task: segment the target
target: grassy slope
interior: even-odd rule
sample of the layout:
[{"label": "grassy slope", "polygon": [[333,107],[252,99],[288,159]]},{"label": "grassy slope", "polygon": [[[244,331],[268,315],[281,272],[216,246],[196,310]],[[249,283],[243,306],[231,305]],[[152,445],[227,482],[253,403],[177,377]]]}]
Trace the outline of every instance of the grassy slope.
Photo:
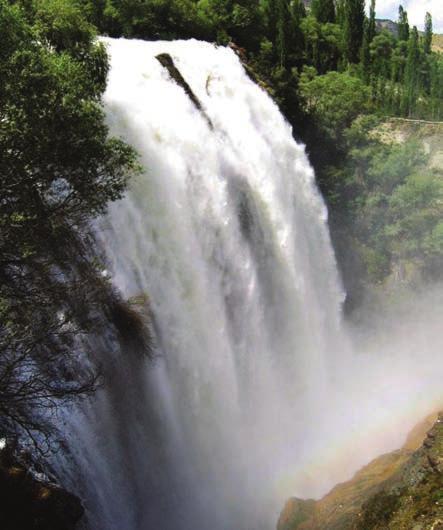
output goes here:
[{"label": "grassy slope", "polygon": [[443,53],[443,34],[438,34],[440,35],[434,35],[433,40],[433,47],[434,51]]},{"label": "grassy slope", "polygon": [[298,499],[290,499],[281,515],[277,530],[408,530],[443,529],[443,417],[435,414],[429,417],[412,432],[402,449],[379,457],[363,468],[350,481],[338,485],[320,501],[302,501]]}]

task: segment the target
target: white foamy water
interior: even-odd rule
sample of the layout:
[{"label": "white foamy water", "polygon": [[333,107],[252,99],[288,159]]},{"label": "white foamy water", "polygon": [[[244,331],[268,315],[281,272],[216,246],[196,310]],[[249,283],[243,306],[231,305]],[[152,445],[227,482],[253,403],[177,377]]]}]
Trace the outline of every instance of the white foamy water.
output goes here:
[{"label": "white foamy water", "polygon": [[[107,385],[89,405],[69,419],[66,429],[72,456],[67,465],[74,489],[85,499],[91,529],[108,530],[269,530],[275,527],[278,513],[288,495],[317,496],[380,450],[395,445],[404,434],[403,428],[369,444],[362,431],[384,425],[392,412],[412,408],[399,389],[406,384],[420,392],[421,380],[442,377],[440,372],[409,375],[410,364],[392,378],[367,355],[353,360],[340,325],[340,306],[343,296],[327,229],[327,214],[303,148],[294,141],[289,127],[270,98],[248,78],[232,50],[196,41],[148,42],[105,39],[112,60],[105,105],[112,134],[122,137],[139,151],[145,172],[133,181],[124,199],[113,205],[96,230],[113,282],[125,298],[147,295],[154,318],[157,360],[153,363],[116,350],[111,337],[97,342],[109,375]],[[213,127],[155,57],[161,53],[168,53],[197,97]],[[348,447],[352,438],[356,452],[332,465],[340,448]]]}]

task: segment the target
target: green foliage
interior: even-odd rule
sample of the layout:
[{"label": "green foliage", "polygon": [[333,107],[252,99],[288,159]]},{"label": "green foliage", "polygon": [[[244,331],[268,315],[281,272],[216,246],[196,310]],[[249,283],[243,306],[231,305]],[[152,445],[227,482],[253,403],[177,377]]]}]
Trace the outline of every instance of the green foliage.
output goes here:
[{"label": "green foliage", "polygon": [[376,15],[375,6],[376,2],[375,0],[371,0],[370,7],[370,13],[368,23],[368,27],[367,32],[369,45],[371,43],[376,34]]},{"label": "green foliage", "polygon": [[58,51],[68,50],[73,53],[90,48],[95,32],[93,27],[83,16],[79,6],[69,0],[41,0],[33,3],[34,28],[41,38],[45,40]]},{"label": "green foliage", "polygon": [[346,0],[344,12],[344,30],[345,52],[346,59],[350,63],[358,63],[360,59],[360,52],[363,40],[364,25],[365,17],[365,4],[364,0]]},{"label": "green foliage", "polygon": [[370,164],[368,167],[367,175],[370,183],[379,187],[387,194],[391,193],[394,187],[400,183],[419,166],[424,165],[426,158],[420,145],[415,141],[409,141],[403,144],[383,146],[378,143],[374,144],[375,148],[370,155]]},{"label": "green foliage", "polygon": [[311,6],[311,12],[314,17],[321,23],[328,23],[326,22],[334,23],[336,18],[334,0],[313,0]]},{"label": "green foliage", "polygon": [[314,118],[320,128],[333,138],[339,139],[343,132],[361,112],[368,112],[370,108],[370,95],[369,88],[365,86],[362,80],[347,73],[330,72],[321,76],[316,76],[313,68],[305,68],[300,79],[300,93],[305,103],[305,108]]},{"label": "green foliage", "polygon": [[398,30],[398,37],[400,41],[408,41],[409,39],[409,26],[408,17],[407,13],[401,5],[399,7]]},{"label": "green foliage", "polygon": [[371,72],[373,75],[387,79],[390,77],[392,68],[392,55],[395,44],[394,38],[391,33],[384,31],[375,36],[370,44]]},{"label": "green foliage", "polygon": [[370,37],[369,22],[365,22],[364,30],[362,46],[361,51],[361,76],[365,83],[368,84],[370,80],[371,72],[371,65],[370,46],[371,42]]},{"label": "green foliage", "polygon": [[101,277],[99,268],[89,259],[87,222],[93,217],[105,211],[108,202],[121,197],[128,178],[137,168],[135,152],[120,140],[109,137],[101,104],[108,68],[107,58],[103,47],[94,41],[95,32],[90,24],[84,20],[77,5],[65,0],[36,0],[26,9],[0,0],[0,29],[3,41],[0,50],[0,185],[2,192],[0,214],[0,436],[25,433],[38,444],[35,433],[43,428],[39,413],[55,403],[93,390],[97,375],[80,370],[76,363],[74,341],[93,324],[92,314],[112,298],[109,288]]},{"label": "green foliage", "polygon": [[408,52],[405,70],[405,89],[402,102],[401,111],[404,116],[412,117],[416,108],[420,86],[421,79],[420,78],[420,58],[419,40],[417,28],[414,26],[413,30],[411,31],[408,43]]},{"label": "green foliage", "polygon": [[423,47],[425,55],[426,54],[430,54],[431,50],[433,34],[432,17],[430,13],[427,12],[425,18],[425,29]]},{"label": "green foliage", "polygon": [[443,255],[441,243],[441,220],[443,216],[443,182],[440,176],[427,173],[410,174],[403,184],[397,187],[390,198],[389,203],[388,217],[390,222],[385,229],[388,244],[394,254],[400,258],[414,258],[419,257],[423,260],[430,253],[437,256],[441,259]]},{"label": "green foliage", "polygon": [[[384,113],[418,118],[439,119],[442,106],[440,74],[443,62],[441,57],[431,51],[432,21],[430,14],[426,19],[426,27],[422,50],[418,45],[419,53],[426,55],[426,60],[419,59],[420,67],[416,68],[417,61],[411,49],[417,44],[414,32],[410,32],[407,12],[399,6],[399,35],[395,37],[387,32],[377,34],[375,0],[370,0],[369,17],[365,17],[364,0],[313,0],[307,17],[303,0],[146,0],[59,0],[59,5],[41,0],[39,10],[48,12],[40,15],[43,35],[45,20],[49,19],[51,27],[55,28],[54,19],[58,12],[66,25],[60,32],[67,41],[70,37],[68,19],[73,19],[76,31],[89,31],[78,21],[79,11],[77,5],[99,32],[111,35],[151,39],[196,38],[213,40],[224,45],[232,41],[246,49],[248,58],[271,85],[274,70],[283,67],[287,72],[286,79],[297,79],[290,72],[295,67],[300,75],[304,66],[314,66],[320,76],[330,71],[342,71],[349,67],[351,75],[360,77],[371,89],[371,101]],[[296,85],[285,90],[291,97]],[[294,101],[283,103],[287,109]],[[52,12],[46,6],[47,2],[53,6]],[[53,42],[58,42],[57,36],[52,36]],[[31,0],[21,0],[28,5]],[[290,113],[299,116],[299,111]]]},{"label": "green foliage", "polygon": [[347,217],[354,246],[364,266],[367,278],[373,282],[380,282],[390,273],[392,263],[400,263],[405,260],[415,263],[418,268],[431,274],[441,274],[437,265],[443,258],[443,248],[441,244],[443,209],[443,182],[440,174],[431,172],[426,169],[426,157],[421,146],[417,141],[411,140],[401,144],[384,144],[370,136],[375,123],[370,119],[358,118],[345,133],[349,156],[347,163],[348,168],[345,191],[340,191],[347,196],[346,203],[339,206],[347,211]]}]

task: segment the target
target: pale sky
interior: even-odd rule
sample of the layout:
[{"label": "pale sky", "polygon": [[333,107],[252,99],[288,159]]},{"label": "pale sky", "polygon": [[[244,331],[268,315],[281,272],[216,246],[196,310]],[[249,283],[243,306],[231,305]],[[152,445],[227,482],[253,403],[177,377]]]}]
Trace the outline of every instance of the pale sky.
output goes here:
[{"label": "pale sky", "polygon": [[[395,21],[398,19],[398,8],[400,4],[407,10],[409,20],[411,27],[415,25],[421,30],[423,29],[425,14],[427,11],[431,13],[433,18],[434,33],[443,33],[443,0],[377,0],[376,5],[376,14],[377,18],[388,18]],[[369,4],[370,0],[367,0],[367,4]]]}]

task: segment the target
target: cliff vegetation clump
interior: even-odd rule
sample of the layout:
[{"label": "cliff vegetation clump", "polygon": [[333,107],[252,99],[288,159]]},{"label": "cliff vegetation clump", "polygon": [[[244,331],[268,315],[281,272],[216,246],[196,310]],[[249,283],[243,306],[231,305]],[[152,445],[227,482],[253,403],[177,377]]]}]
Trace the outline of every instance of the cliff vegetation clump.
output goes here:
[{"label": "cliff vegetation clump", "polygon": [[121,140],[110,137],[100,100],[106,85],[108,65],[105,49],[95,41],[95,29],[83,16],[79,7],[75,2],[46,0],[23,3],[0,1],[0,148],[0,439],[8,442],[29,445],[40,455],[52,448],[51,433],[53,415],[58,405],[95,391],[99,376],[85,337],[112,311],[117,298],[104,277],[99,264],[90,249],[94,244],[88,228],[89,220],[105,211],[107,204],[121,196],[129,176],[138,169],[135,152]]}]

